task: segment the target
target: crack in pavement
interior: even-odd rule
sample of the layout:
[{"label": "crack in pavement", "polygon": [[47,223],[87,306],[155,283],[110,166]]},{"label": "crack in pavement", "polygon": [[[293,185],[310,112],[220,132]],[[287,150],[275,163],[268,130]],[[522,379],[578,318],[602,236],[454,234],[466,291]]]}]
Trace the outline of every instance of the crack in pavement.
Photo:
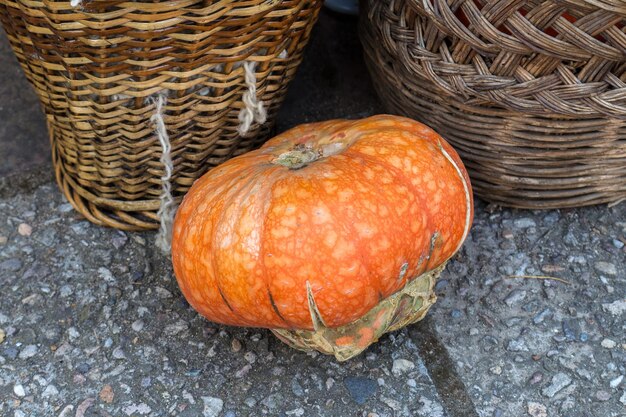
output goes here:
[{"label": "crack in pavement", "polygon": [[440,401],[449,417],[478,417],[478,414],[462,380],[456,371],[455,366],[445,347],[438,339],[434,327],[434,323],[431,317],[427,315],[424,319],[409,328],[409,335],[418,348],[421,357],[429,373],[438,393]]}]

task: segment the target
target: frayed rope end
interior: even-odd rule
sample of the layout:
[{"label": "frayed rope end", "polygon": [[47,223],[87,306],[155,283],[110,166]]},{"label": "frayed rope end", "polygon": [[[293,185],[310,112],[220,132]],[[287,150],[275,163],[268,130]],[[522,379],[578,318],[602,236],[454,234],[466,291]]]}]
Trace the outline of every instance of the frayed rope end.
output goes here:
[{"label": "frayed rope end", "polygon": [[165,254],[169,254],[171,250],[171,243],[173,222],[176,209],[171,188],[171,179],[173,171],[173,163],[171,157],[171,145],[164,121],[163,116],[163,108],[167,101],[163,94],[159,94],[154,100],[155,106],[155,111],[151,118],[151,120],[155,126],[155,131],[162,149],[162,154],[160,160],[164,167],[166,173],[161,177],[162,187],[162,193],[160,197],[160,207],[157,213],[160,223],[160,228],[156,238],[156,246]]}]

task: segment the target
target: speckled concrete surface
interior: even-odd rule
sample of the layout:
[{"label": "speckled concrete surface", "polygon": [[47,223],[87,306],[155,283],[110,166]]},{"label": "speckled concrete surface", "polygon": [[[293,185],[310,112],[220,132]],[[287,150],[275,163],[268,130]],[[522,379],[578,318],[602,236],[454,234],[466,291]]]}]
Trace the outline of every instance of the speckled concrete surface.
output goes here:
[{"label": "speckled concrete surface", "polygon": [[96,226],[82,219],[61,196],[54,185],[50,184],[0,202],[0,289],[0,416],[81,416],[84,410],[86,416],[200,416],[293,416],[414,415],[445,416],[434,386],[413,342],[406,331],[396,333],[355,360],[340,364],[330,357],[293,351],[265,330],[228,328],[207,322],[191,309],[178,290],[168,259],[154,249],[152,233],[128,234]]}]

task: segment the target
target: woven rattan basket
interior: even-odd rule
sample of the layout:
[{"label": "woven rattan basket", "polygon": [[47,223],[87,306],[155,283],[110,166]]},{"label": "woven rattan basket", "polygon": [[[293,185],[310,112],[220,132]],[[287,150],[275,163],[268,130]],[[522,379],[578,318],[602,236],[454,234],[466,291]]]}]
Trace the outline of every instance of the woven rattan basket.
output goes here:
[{"label": "woven rattan basket", "polygon": [[[169,183],[175,199],[179,199],[200,175],[228,158],[252,149],[267,137],[275,113],[297,68],[322,2],[318,0],[190,0],[149,1],[89,0],[55,1],[0,0],[0,19],[21,65],[43,104],[51,137],[53,160],[58,181],[71,203],[91,221],[127,230],[156,228],[167,171],[163,161],[164,147],[155,132],[155,114],[160,112],[170,141],[173,170]],[[245,134],[239,134],[245,92],[263,105],[263,118],[257,117]],[[158,102],[165,103],[159,112]]]},{"label": "woven rattan basket", "polygon": [[433,127],[456,147],[469,170],[475,192],[485,199],[500,204],[525,208],[557,208],[616,202],[626,198],[626,1],[622,0],[448,0],[368,0],[363,2],[361,33],[368,66],[379,94],[390,111],[413,117]]}]

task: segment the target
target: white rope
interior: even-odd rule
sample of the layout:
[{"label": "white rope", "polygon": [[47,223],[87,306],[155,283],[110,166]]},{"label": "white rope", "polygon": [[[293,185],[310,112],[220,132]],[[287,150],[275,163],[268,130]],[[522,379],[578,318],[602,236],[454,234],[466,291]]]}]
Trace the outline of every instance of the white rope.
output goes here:
[{"label": "white rope", "polygon": [[71,0],[70,3],[70,4],[72,7],[76,7],[80,5],[81,5],[82,1],[83,0]]},{"label": "white rope", "polygon": [[243,137],[247,135],[253,122],[256,122],[261,124],[266,122],[267,114],[263,102],[257,99],[256,84],[256,75],[255,73],[256,63],[247,61],[243,63],[245,82],[247,90],[243,95],[242,99],[244,103],[245,107],[241,109],[238,118],[240,123],[238,129],[239,134]]},{"label": "white rope", "polygon": [[165,174],[161,177],[162,187],[162,193],[160,197],[160,207],[157,213],[160,220],[160,228],[156,238],[156,245],[161,249],[163,253],[168,254],[171,249],[171,242],[172,228],[175,211],[174,202],[171,190],[171,180],[173,169],[173,165],[171,157],[171,146],[169,138],[163,118],[163,108],[166,103],[166,97],[160,93],[154,101],[155,105],[155,111],[150,120],[154,123],[156,133],[162,148],[162,154],[160,160],[165,169]]}]

